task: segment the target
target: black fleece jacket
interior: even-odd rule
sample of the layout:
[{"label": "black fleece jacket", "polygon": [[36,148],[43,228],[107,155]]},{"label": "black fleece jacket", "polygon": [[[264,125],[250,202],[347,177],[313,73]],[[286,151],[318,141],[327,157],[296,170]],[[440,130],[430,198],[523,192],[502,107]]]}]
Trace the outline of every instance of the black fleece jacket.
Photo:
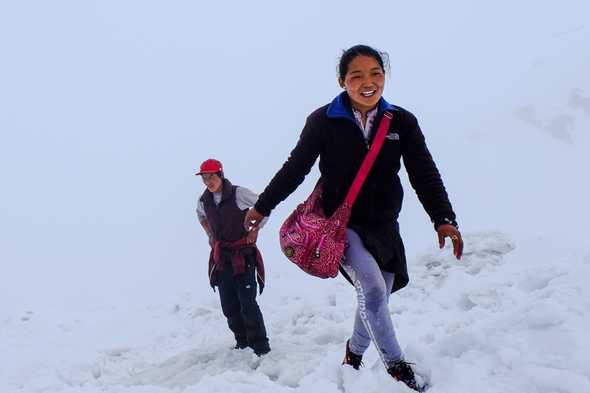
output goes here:
[{"label": "black fleece jacket", "polygon": [[355,121],[347,93],[342,93],[329,104],[318,109],[309,115],[299,140],[289,157],[260,196],[255,206],[256,210],[266,216],[298,187],[310,171],[319,155],[319,167],[323,184],[322,200],[325,214],[330,216],[343,201],[369,149],[384,111],[390,111],[393,116],[385,141],[363,185],[353,206],[349,226],[360,235],[365,246],[376,259],[381,269],[397,273],[394,291],[404,286],[408,281],[404,247],[399,233],[397,221],[402,204],[403,191],[398,174],[402,158],[409,176],[409,180],[423,206],[434,224],[435,228],[444,223],[456,225],[455,216],[440,175],[425,142],[424,136],[414,115],[403,108],[389,104],[382,97],[378,105],[378,112],[367,143],[362,131]]},{"label": "black fleece jacket", "polygon": [[[406,110],[389,104],[382,99],[379,106],[379,113],[370,134],[369,144],[371,143],[384,110],[389,110],[394,114],[387,137],[362,188],[352,209],[351,224],[363,226],[396,221],[402,205],[403,191],[398,174],[402,157],[411,183],[425,209],[435,226],[455,220],[455,216],[439,173],[425,142],[424,136],[414,115]],[[369,148],[359,127],[354,120],[347,95],[343,93],[330,104],[317,109],[308,118],[299,140],[288,159],[260,196],[254,208],[267,217],[273,209],[299,186],[314,164],[319,155],[320,159],[319,167],[323,183],[323,198],[325,214],[331,215],[344,199]]]}]

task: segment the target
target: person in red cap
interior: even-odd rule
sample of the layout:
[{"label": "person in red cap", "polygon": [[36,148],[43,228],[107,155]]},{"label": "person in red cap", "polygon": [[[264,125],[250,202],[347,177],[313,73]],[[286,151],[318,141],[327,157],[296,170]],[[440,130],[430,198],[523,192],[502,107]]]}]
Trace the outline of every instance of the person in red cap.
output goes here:
[{"label": "person in red cap", "polygon": [[259,356],[269,352],[270,348],[263,317],[256,299],[257,284],[261,294],[264,287],[264,267],[261,255],[256,245],[258,229],[247,232],[243,225],[246,212],[258,201],[258,195],[244,187],[234,185],[224,177],[222,163],[215,159],[208,159],[201,164],[199,172],[195,174],[201,177],[206,187],[198,202],[197,211],[198,218],[208,237],[211,248],[208,271],[210,284],[213,288],[218,287],[222,310],[229,327],[236,339],[235,349],[251,348]]}]

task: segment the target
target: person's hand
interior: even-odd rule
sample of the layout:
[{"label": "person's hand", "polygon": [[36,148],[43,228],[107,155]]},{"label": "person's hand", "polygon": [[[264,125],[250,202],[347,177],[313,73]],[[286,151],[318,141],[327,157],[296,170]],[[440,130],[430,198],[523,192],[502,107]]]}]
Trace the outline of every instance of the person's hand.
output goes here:
[{"label": "person's hand", "polygon": [[439,243],[439,247],[442,249],[445,244],[445,238],[448,237],[451,239],[453,246],[453,253],[457,259],[461,259],[463,251],[464,244],[460,233],[456,227],[450,224],[442,224],[438,226],[437,231]]},{"label": "person's hand", "polygon": [[244,221],[244,225],[245,229],[249,232],[253,230],[253,229],[257,229],[261,222],[264,217],[263,215],[258,212],[255,208],[250,208],[246,214]]},{"label": "person's hand", "polygon": [[257,227],[249,231],[246,237],[247,243],[250,244],[256,243],[259,230],[259,228]]}]

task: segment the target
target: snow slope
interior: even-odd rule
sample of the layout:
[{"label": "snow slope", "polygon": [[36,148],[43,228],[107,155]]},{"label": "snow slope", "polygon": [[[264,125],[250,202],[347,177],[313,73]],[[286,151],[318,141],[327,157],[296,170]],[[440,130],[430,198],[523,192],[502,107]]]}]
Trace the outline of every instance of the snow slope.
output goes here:
[{"label": "snow slope", "polygon": [[[404,392],[409,390],[388,378],[372,346],[364,357],[365,367],[358,371],[340,365],[345,341],[350,333],[355,304],[352,288],[342,278],[326,281],[305,277],[294,267],[287,267],[284,274],[270,274],[268,289],[260,299],[274,350],[259,359],[249,350],[234,350],[215,296],[196,299],[189,293],[179,296],[176,302],[128,309],[116,307],[82,311],[69,314],[54,314],[51,310],[31,311],[0,321],[3,340],[0,350],[4,361],[0,376],[2,392],[159,392],[180,391],[187,392]],[[449,250],[428,250],[411,262],[411,285],[392,298],[390,308],[399,337],[406,354],[432,380],[431,392],[550,392],[590,392],[590,343],[585,336],[590,322],[590,290],[586,284],[590,269],[590,254],[563,253],[549,238],[515,239],[501,232],[466,233],[466,252],[462,262],[453,261]]]}]

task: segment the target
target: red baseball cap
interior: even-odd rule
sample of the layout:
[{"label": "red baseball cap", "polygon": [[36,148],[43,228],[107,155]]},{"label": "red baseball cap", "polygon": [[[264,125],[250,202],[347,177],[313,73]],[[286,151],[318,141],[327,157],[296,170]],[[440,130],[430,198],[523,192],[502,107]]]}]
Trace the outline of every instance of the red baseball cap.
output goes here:
[{"label": "red baseball cap", "polygon": [[223,168],[221,162],[215,159],[207,159],[201,164],[199,172],[194,175],[197,175],[215,173],[222,172]]}]

